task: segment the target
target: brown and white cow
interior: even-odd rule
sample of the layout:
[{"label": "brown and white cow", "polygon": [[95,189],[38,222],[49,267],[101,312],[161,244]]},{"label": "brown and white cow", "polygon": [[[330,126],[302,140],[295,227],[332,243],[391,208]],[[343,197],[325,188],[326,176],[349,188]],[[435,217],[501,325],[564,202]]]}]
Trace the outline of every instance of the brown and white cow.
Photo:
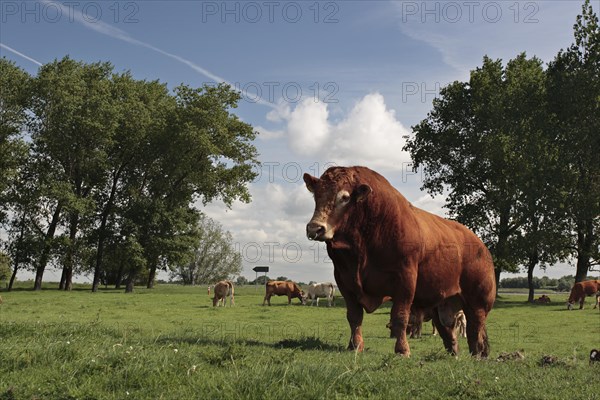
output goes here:
[{"label": "brown and white cow", "polygon": [[273,295],[282,296],[288,296],[288,304],[292,304],[291,303],[292,298],[296,298],[300,299],[301,303],[305,304],[304,293],[300,288],[295,282],[287,281],[268,281],[266,284],[266,293],[263,302],[263,307],[266,301],[270,307],[270,299]]},{"label": "brown and white cow", "polygon": [[583,309],[586,296],[591,296],[595,294],[600,291],[600,280],[589,280],[575,283],[570,293],[567,304],[567,309],[572,310],[573,308],[573,304],[579,302],[580,306],[579,309]]},{"label": "brown and white cow", "polygon": [[458,353],[457,339],[453,329],[440,320],[440,316],[449,314],[447,308],[456,306],[464,311],[468,322],[467,333],[469,348],[473,355],[487,357],[489,350],[485,321],[495,301],[495,279],[493,262],[488,249],[474,233],[459,223],[444,219],[413,206],[381,174],[364,167],[331,167],[319,178],[304,174],[304,180],[308,189],[313,193],[316,205],[314,213],[306,228],[308,239],[326,242],[328,254],[334,265],[334,275],[339,289],[345,300],[351,334],[348,348],[360,351],[364,348],[362,332],[363,311],[371,313],[381,305],[385,296],[392,297],[392,329],[396,337],[395,352],[407,356],[411,353],[406,336],[411,304],[423,309],[436,308],[433,319],[447,350],[452,353]]},{"label": "brown and white cow", "polygon": [[224,307],[226,304],[226,298],[228,297],[230,298],[229,305],[232,306],[234,305],[234,288],[232,282],[228,280],[223,280],[225,281],[221,281],[214,285],[214,289],[213,306],[217,306],[222,304]]},{"label": "brown and white cow", "polygon": [[306,295],[306,299],[311,300],[311,305],[314,305],[316,299],[316,306],[318,307],[319,298],[326,298],[328,302],[328,306],[331,307],[334,301],[335,289],[333,283],[329,282],[324,282],[322,283],[318,283],[310,284],[307,289]]}]

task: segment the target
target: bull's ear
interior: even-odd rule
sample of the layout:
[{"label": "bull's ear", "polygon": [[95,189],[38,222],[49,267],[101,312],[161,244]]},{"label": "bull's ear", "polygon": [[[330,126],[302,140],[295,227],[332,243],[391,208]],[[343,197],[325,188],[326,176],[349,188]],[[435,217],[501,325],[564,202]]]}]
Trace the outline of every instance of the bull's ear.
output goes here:
[{"label": "bull's ear", "polygon": [[366,199],[368,195],[372,192],[372,188],[368,185],[366,184],[362,184],[355,190],[357,202],[360,202]]},{"label": "bull's ear", "polygon": [[319,179],[307,173],[304,173],[303,178],[304,181],[308,190],[312,193],[314,193],[314,188],[317,183]]}]

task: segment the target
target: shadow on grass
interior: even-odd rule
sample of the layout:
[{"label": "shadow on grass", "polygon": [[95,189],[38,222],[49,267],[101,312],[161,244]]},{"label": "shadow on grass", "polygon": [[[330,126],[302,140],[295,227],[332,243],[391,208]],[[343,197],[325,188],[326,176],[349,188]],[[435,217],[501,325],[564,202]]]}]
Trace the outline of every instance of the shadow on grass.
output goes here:
[{"label": "shadow on grass", "polygon": [[317,350],[322,351],[340,352],[345,351],[344,347],[340,345],[334,345],[323,341],[317,337],[304,337],[297,339],[284,339],[274,343],[263,342],[255,339],[246,339],[224,338],[223,339],[202,337],[198,338],[194,337],[183,337],[167,336],[158,339],[155,343],[164,344],[184,344],[205,346],[210,345],[220,346],[237,343],[247,346],[259,347],[277,349]]}]

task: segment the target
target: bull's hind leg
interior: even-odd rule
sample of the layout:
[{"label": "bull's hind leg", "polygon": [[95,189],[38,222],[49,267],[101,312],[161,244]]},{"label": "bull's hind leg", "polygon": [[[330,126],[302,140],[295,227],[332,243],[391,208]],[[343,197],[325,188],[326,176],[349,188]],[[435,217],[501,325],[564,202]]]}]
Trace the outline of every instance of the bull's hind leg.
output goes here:
[{"label": "bull's hind leg", "polygon": [[449,327],[443,324],[440,318],[439,313],[436,307],[433,312],[432,321],[434,325],[434,329],[437,329],[438,332],[443,341],[445,349],[449,353],[453,355],[458,355],[458,343],[455,332],[452,326]]},{"label": "bull's hind leg", "polygon": [[483,309],[475,309],[467,308],[464,310],[467,321],[467,339],[471,355],[478,357],[485,358],[489,355],[489,346],[487,333],[485,325],[485,321],[487,317],[487,312]]}]

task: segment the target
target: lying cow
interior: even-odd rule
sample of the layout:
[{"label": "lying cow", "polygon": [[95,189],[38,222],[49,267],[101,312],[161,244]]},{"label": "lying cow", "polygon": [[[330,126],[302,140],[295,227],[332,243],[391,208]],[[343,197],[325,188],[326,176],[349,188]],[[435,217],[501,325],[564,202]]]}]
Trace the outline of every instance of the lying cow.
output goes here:
[{"label": "lying cow", "polygon": [[594,295],[600,291],[600,280],[589,280],[575,283],[572,289],[568,300],[567,307],[569,310],[573,310],[573,304],[579,302],[580,306],[579,309],[583,309],[586,296],[590,296]]},{"label": "lying cow", "polygon": [[549,304],[551,301],[549,297],[545,295],[543,295],[533,301],[535,302],[533,303],[540,304]]},{"label": "lying cow", "polygon": [[213,307],[220,305],[225,306],[226,302],[226,298],[229,297],[230,299],[229,304],[230,306],[234,305],[234,288],[232,282],[227,280],[223,280],[225,281],[221,281],[214,285]]},{"label": "lying cow", "polygon": [[300,299],[301,303],[305,305],[305,300],[304,293],[299,287],[296,283],[289,281],[268,281],[266,284],[266,293],[263,302],[263,307],[266,301],[270,307],[270,299],[273,295],[282,296],[288,296],[288,304],[292,304],[291,303],[292,298],[296,298]]},{"label": "lying cow", "polygon": [[325,282],[323,283],[318,283],[310,284],[307,289],[306,298],[307,299],[311,300],[311,305],[314,305],[316,299],[316,306],[318,307],[319,298],[326,298],[328,302],[328,307],[331,307],[334,300],[335,288],[332,282]]},{"label": "lying cow", "polygon": [[401,355],[410,356],[410,350],[406,335],[411,305],[424,309],[429,308],[436,309],[433,320],[448,352],[456,354],[458,349],[456,336],[452,328],[455,314],[462,308],[469,324],[467,332],[469,350],[473,356],[488,357],[489,349],[486,320],[495,300],[496,292],[494,267],[491,255],[483,242],[470,230],[456,221],[447,220],[415,207],[381,175],[365,167],[330,167],[318,178],[304,173],[304,181],[309,191],[313,193],[315,204],[314,212],[306,227],[307,239],[325,242],[328,255],[333,262],[335,282],[345,300],[350,331],[349,349],[359,351],[364,349],[362,329],[364,311],[372,314],[389,295],[393,300],[391,314],[392,330],[397,338],[394,350]]}]

